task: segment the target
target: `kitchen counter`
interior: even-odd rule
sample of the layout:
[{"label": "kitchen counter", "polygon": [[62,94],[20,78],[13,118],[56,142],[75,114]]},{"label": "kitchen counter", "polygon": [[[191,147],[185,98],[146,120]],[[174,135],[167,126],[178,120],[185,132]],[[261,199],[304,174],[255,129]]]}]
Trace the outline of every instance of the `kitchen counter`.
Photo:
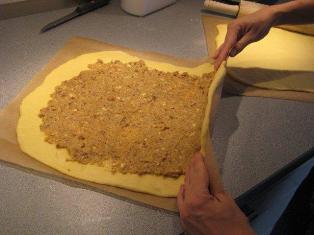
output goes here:
[{"label": "kitchen counter", "polygon": [[[44,25],[69,13],[72,8],[37,14],[0,21],[0,59],[1,63],[0,84],[0,108],[4,107],[26,84],[36,73],[42,69],[67,40],[74,36],[81,36],[145,51],[154,51],[182,58],[193,59],[208,56],[200,15],[200,11],[203,1],[189,1],[179,1],[174,5],[143,18],[128,15],[119,8],[119,1],[114,1],[108,6],[78,18],[43,34],[38,33]],[[6,164],[0,163],[0,233],[21,234],[159,234],[178,234],[181,230],[178,216],[176,215],[84,189],[71,187],[55,180],[41,177],[28,171],[13,168]],[[314,104],[264,98],[225,96],[222,100],[219,107],[213,135],[214,145],[226,188],[235,198],[291,161],[314,145]]]}]

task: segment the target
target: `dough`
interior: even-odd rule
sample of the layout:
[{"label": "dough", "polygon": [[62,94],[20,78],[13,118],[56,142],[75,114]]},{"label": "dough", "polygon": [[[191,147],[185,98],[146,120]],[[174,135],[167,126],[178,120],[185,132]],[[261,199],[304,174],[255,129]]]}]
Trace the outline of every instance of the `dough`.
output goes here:
[{"label": "dough", "polygon": [[[268,89],[314,92],[314,37],[295,33],[275,28],[272,28],[268,35],[260,41],[249,45],[240,53],[235,57],[230,57],[227,62],[227,70],[229,75],[233,78],[245,84],[261,88]],[[218,25],[217,45],[220,46],[224,41],[227,30],[227,25]]]},{"label": "dough", "polygon": [[[99,58],[105,63],[115,60],[119,60],[126,63],[133,61],[137,61],[141,59],[119,51],[105,51],[103,52],[92,53],[82,55],[67,62],[54,70],[46,77],[45,81],[23,100],[20,107],[20,117],[17,127],[17,136],[21,149],[35,159],[63,173],[83,180],[120,187],[140,192],[166,197],[175,197],[181,184],[183,183],[184,177],[175,178],[152,175],[123,174],[119,173],[112,174],[111,167],[109,162],[103,166],[92,165],[90,164],[84,165],[76,162],[66,160],[70,158],[66,149],[58,149],[53,145],[46,142],[44,133],[40,131],[41,118],[38,116],[40,109],[46,107],[52,93],[54,92],[54,88],[59,85],[62,81],[70,79],[77,75],[83,70],[87,69],[88,64],[95,63]],[[170,64],[146,60],[145,61],[148,67],[171,72],[177,71],[182,72],[187,72],[191,74],[200,75],[213,71],[212,65],[208,63],[203,64],[197,67],[191,68],[175,66]],[[214,84],[222,80],[222,76],[217,78],[215,75]],[[202,129],[202,133],[208,132],[208,126]],[[205,117],[210,116],[207,113]],[[213,92],[208,93],[213,95]],[[207,108],[208,112],[211,111]]]}]

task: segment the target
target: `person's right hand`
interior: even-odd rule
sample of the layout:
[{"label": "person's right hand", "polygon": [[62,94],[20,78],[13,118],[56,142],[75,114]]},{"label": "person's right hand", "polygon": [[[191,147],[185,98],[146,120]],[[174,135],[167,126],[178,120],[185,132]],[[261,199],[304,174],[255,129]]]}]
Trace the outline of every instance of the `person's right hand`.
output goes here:
[{"label": "person's right hand", "polygon": [[178,208],[180,212],[180,221],[185,234],[192,235],[255,235],[254,231],[250,226],[247,218],[238,207],[230,195],[223,191],[214,193],[209,191],[210,184],[209,175],[201,154],[197,152],[193,157],[191,162],[186,172],[184,185],[181,186],[177,199]]},{"label": "person's right hand", "polygon": [[237,19],[231,22],[228,26],[227,32],[224,43],[217,49],[212,58],[215,60],[214,66],[216,70],[217,70],[221,63],[226,60],[228,56],[234,57],[239,53],[249,44],[256,41],[260,40],[266,36],[274,23],[276,19],[275,13],[271,7],[266,7],[254,13]]}]

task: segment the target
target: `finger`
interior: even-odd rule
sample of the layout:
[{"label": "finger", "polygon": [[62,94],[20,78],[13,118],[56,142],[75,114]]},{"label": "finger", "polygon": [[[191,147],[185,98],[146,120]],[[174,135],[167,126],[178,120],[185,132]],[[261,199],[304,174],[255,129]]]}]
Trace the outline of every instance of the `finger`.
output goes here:
[{"label": "finger", "polygon": [[184,202],[184,194],[185,192],[184,185],[181,185],[177,196],[177,206],[180,212],[183,210]]},{"label": "finger", "polygon": [[226,55],[222,55],[222,51],[224,51],[226,46],[225,44],[222,44],[221,49],[220,47],[218,55],[214,58],[215,60],[214,65],[214,69],[216,72],[224,60],[227,60],[225,59],[229,56],[228,55],[224,56]]},{"label": "finger", "polygon": [[223,43],[219,48],[217,51],[217,55],[216,53],[214,59],[215,59],[214,63],[214,67],[215,71],[217,71],[221,63],[222,63],[221,56],[220,57],[221,52],[225,46],[225,43]]},{"label": "finger", "polygon": [[223,44],[218,56],[216,58],[215,64],[215,68],[218,69],[218,68],[222,62],[223,61],[227,58],[231,49],[236,44],[238,36],[238,27],[230,26],[229,25],[226,36],[224,44]]},{"label": "finger", "polygon": [[215,49],[217,50],[215,51],[213,56],[212,57],[213,59],[217,59],[217,58],[220,53],[221,49],[223,45],[223,43],[219,48]]},{"label": "finger", "polygon": [[190,175],[191,161],[187,167],[186,166],[185,179],[184,178],[185,185],[189,185],[190,183]]},{"label": "finger", "polygon": [[189,187],[189,191],[193,192],[194,193],[200,193],[204,192],[208,193],[209,180],[209,176],[203,159],[203,156],[199,152],[194,155],[194,156],[191,163],[189,175],[189,180],[190,182]]},{"label": "finger", "polygon": [[219,59],[215,59],[217,60],[214,62],[214,70],[217,71],[223,61],[224,60]]},{"label": "finger", "polygon": [[254,37],[252,33],[248,33],[244,35],[235,45],[232,49],[230,53],[230,56],[233,57],[240,53],[246,46],[254,41],[253,39]]},{"label": "finger", "polygon": [[186,230],[186,225],[185,227],[184,221],[183,219],[186,213],[184,205],[185,195],[185,186],[183,185],[181,185],[177,196],[177,206],[179,210],[180,216],[180,222],[183,229],[184,230]]}]

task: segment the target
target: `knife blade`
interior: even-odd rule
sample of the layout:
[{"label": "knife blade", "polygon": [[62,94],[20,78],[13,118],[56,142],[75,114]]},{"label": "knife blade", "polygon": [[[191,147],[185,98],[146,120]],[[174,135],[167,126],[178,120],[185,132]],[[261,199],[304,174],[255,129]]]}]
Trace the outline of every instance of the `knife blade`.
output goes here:
[{"label": "knife blade", "polygon": [[71,13],[46,25],[42,28],[40,32],[43,33],[60,25],[77,17],[85,14],[91,11],[95,10],[104,6],[108,4],[110,0],[93,0],[91,1],[85,1],[79,4],[77,8]]}]

